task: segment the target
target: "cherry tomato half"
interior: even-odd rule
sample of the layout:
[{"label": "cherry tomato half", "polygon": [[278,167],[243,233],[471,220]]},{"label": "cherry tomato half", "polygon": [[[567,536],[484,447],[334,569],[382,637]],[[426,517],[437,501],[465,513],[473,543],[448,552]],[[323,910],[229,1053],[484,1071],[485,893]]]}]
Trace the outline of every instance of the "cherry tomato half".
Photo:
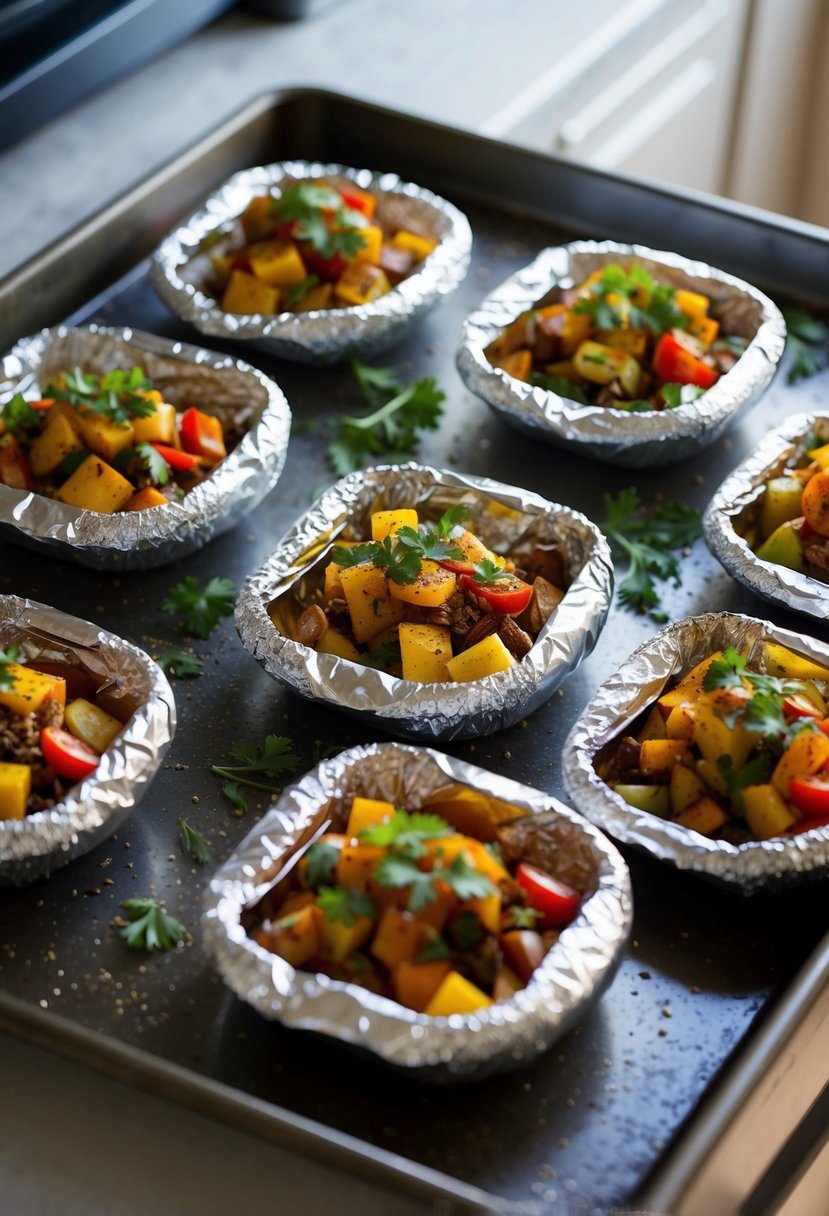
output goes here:
[{"label": "cherry tomato half", "polygon": [[824,816],[829,815],[829,775],[816,774],[806,777],[792,778],[789,783],[789,799],[794,806],[805,815],[812,816]]},{"label": "cherry tomato half", "polygon": [[715,370],[684,347],[671,332],[666,332],[661,337],[654,351],[653,366],[657,375],[663,381],[684,384],[693,384],[703,389],[709,389],[718,379],[718,374]]},{"label": "cherry tomato half", "polygon": [[188,452],[177,449],[165,444],[154,442],[150,445],[161,455],[174,470],[189,472],[198,467],[200,462],[199,457]]},{"label": "cherry tomato half", "polygon": [[578,891],[531,864],[521,862],[517,867],[515,873],[516,880],[526,893],[529,905],[544,916],[544,927],[558,927],[567,925],[575,918],[582,898]]},{"label": "cherry tomato half", "polygon": [[56,727],[48,727],[41,730],[40,743],[45,763],[51,767],[58,775],[73,781],[79,781],[91,774],[97,768],[100,757],[91,747],[67,731]]},{"label": "cherry tomato half", "polygon": [[784,698],[783,705],[784,712],[788,717],[797,718],[809,717],[814,718],[820,718],[821,712],[817,705],[804,693],[791,693]]},{"label": "cherry tomato half", "polygon": [[480,583],[472,574],[460,574],[460,585],[462,590],[467,591],[486,602],[493,612],[511,615],[518,615],[526,608],[532,598],[533,588],[515,575],[508,575],[491,583]]}]

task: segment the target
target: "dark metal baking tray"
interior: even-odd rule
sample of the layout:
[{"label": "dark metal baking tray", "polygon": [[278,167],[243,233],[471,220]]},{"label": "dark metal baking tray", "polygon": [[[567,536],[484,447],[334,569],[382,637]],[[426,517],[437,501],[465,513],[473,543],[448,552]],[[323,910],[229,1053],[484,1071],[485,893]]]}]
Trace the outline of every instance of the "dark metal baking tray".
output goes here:
[{"label": "dark metal baking tray", "polygon": [[[207,660],[205,676],[176,684],[180,726],[166,766],[119,837],[40,884],[0,894],[0,1025],[333,1163],[456,1210],[584,1211],[649,1199],[669,1206],[784,1044],[796,1043],[797,1023],[821,998],[829,953],[824,891],[814,886],[784,897],[742,898],[630,853],[637,916],[631,948],[605,998],[580,1026],[530,1069],[454,1090],[427,1087],[336,1046],[265,1022],[224,990],[199,950],[197,925],[204,876],[176,847],[176,821],[186,814],[222,858],[248,829],[255,811],[234,818],[208,765],[227,759],[232,741],[288,733],[309,767],[317,750],[368,738],[355,722],[283,692],[243,653],[227,620],[208,641],[193,646]],[[412,331],[387,359],[405,375],[435,374],[447,393],[445,422],[421,447],[423,459],[527,487],[602,518],[602,494],[631,484],[631,474],[536,445],[508,429],[464,390],[453,367],[461,320],[494,285],[549,244],[583,235],[638,241],[699,257],[753,281],[777,298],[827,306],[827,232],[716,201],[592,171],[333,94],[299,89],[261,97],[185,154],[14,273],[0,289],[0,344],[63,318],[125,324],[192,341],[188,327],[169,314],[148,286],[146,258],[166,230],[237,168],[298,156],[391,170],[449,197],[468,212],[475,232],[474,262],[464,288]],[[174,568],[110,579],[5,545],[0,586],[95,620],[157,653],[181,642],[160,604],[168,587],[184,575],[242,577],[262,561],[317,488],[334,480],[324,458],[325,420],[362,407],[347,369],[312,369],[254,357],[284,387],[297,421],[285,473],[274,492],[241,526]],[[560,794],[559,757],[568,730],[594,690],[656,626],[615,607],[593,654],[549,704],[509,732],[452,748],[456,754]],[[680,464],[635,475],[646,502],[661,494],[703,506],[722,478],[781,414],[813,408],[826,377],[790,387],[783,376],[714,450]],[[123,899],[155,892],[196,932],[192,946],[157,958],[129,953],[111,925]],[[683,584],[665,593],[672,616],[724,608],[763,616],[768,610],[721,571],[699,541],[683,564]],[[826,1054],[815,1062],[805,1108],[826,1080]],[[779,624],[798,627],[790,613],[773,612]],[[829,640],[828,629],[809,622],[807,629]]]}]

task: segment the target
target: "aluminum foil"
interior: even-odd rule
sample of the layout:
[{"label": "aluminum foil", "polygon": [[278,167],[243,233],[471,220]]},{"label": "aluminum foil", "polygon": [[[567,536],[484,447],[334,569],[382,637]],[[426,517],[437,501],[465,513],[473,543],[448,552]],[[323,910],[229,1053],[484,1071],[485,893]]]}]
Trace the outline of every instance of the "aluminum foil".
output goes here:
[{"label": "aluminum foil", "polygon": [[[334,485],[294,524],[273,555],[248,579],[236,604],[236,626],[243,643],[267,672],[303,696],[373,721],[380,729],[409,738],[430,741],[476,737],[504,729],[540,706],[593,649],[608,614],[613,585],[612,564],[607,543],[597,528],[581,514],[524,490],[487,480],[413,464],[381,467],[351,474]],[[370,536],[370,515],[374,510],[406,506],[421,509],[428,503],[427,512],[436,519],[451,505],[463,502],[471,511],[470,528],[496,551],[518,554],[538,544],[558,544],[565,553],[572,582],[562,603],[544,626],[529,654],[503,672],[469,683],[422,683],[404,679],[314,650],[291,640],[292,624],[320,586],[330,550],[348,522]]]},{"label": "aluminum foil", "polygon": [[[289,788],[214,876],[206,892],[202,926],[205,946],[230,987],[262,1015],[293,1028],[312,1030],[364,1048],[399,1068],[418,1071],[418,1078],[440,1081],[468,1079],[527,1065],[581,1018],[607,986],[617,966],[632,923],[630,878],[624,860],[605,838],[552,796],[428,749],[377,743],[351,749],[324,763]],[[474,1014],[433,1017],[416,1013],[355,985],[296,970],[248,936],[244,921],[262,898],[275,889],[307,844],[330,824],[335,831],[344,829],[353,794],[385,799],[412,809],[427,805],[432,795],[461,786],[487,792],[491,822],[502,825],[498,834],[507,858],[528,860],[552,870],[587,895],[576,920],[565,929],[523,992]]]},{"label": "aluminum foil", "polygon": [[829,414],[801,414],[791,416],[782,424],[766,435],[755,452],[724,481],[709,504],[703,519],[704,535],[710,550],[731,575],[757,595],[795,611],[805,613],[825,622],[829,616],[829,584],[795,570],[760,560],[740,533],[750,529],[752,509],[762,495],[766,480],[785,474],[787,468],[806,452],[807,435],[814,434],[829,443]]},{"label": "aluminum foil", "polygon": [[759,890],[772,891],[806,880],[824,878],[829,870],[829,828],[823,827],[801,835],[735,845],[707,837],[630,806],[599,777],[593,764],[604,747],[627,732],[634,721],[664,690],[669,681],[679,677],[716,650],[731,646],[749,654],[750,664],[763,671],[763,645],[768,639],[829,667],[829,645],[796,634],[759,619],[723,612],[688,618],[672,624],[635,650],[620,670],[599,688],[568,736],[563,749],[563,777],[570,800],[586,818],[623,843],[633,845],[683,870],[696,872],[749,893]]},{"label": "aluminum foil", "polygon": [[[472,236],[468,218],[453,205],[425,188],[401,180],[396,175],[315,162],[287,161],[237,172],[194,214],[165,238],[155,254],[150,278],[168,307],[203,333],[224,339],[247,341],[270,354],[306,363],[328,364],[356,356],[368,358],[398,342],[404,328],[458,287],[466,275],[471,255]],[[321,178],[340,184],[352,183],[378,196],[377,220],[388,229],[410,227],[439,241],[439,245],[417,269],[382,298],[365,305],[303,313],[284,312],[270,317],[228,314],[201,288],[210,271],[207,261],[198,262],[204,238],[237,220],[252,197],[297,181]]]},{"label": "aluminum foil", "polygon": [[127,328],[92,327],[84,328],[57,327],[20,340],[3,360],[0,375],[0,406],[17,392],[41,391],[56,373],[77,366],[96,375],[115,368],[143,367],[169,402],[183,410],[194,404],[223,419],[223,423],[246,427],[246,433],[215,471],[180,502],[157,509],[106,514],[76,508],[41,495],[0,486],[0,537],[100,570],[148,569],[181,559],[236,523],[265,497],[278,480],[286,457],[292,416],[281,389],[259,370],[228,356]]},{"label": "aluminum foil", "polygon": [[[771,382],[784,348],[786,331],[782,315],[773,302],[756,288],[724,272],[669,252],[613,242],[578,241],[564,246],[544,249],[531,264],[517,272],[491,293],[465,323],[457,356],[457,368],[469,389],[484,400],[511,425],[535,438],[620,466],[640,468],[683,459],[714,443],[731,423],[738,409],[756,400]],[[708,295],[727,320],[727,332],[747,338],[749,345],[732,370],[696,401],[673,409],[638,413],[578,403],[520,381],[491,366],[483,352],[500,331],[527,309],[545,304],[552,292],[573,286],[607,263],[642,265],[659,281]]]},{"label": "aluminum foil", "polygon": [[15,643],[28,661],[61,662],[93,678],[99,691],[106,687],[108,699],[123,707],[127,725],[103,755],[94,774],[71,788],[64,801],[48,811],[34,813],[21,820],[0,820],[0,882],[19,885],[47,875],[77,857],[89,851],[119,827],[140,800],[165,755],[175,731],[176,711],[172,690],[164,674],[145,652],[95,625],[36,602],[0,595],[0,649]]}]

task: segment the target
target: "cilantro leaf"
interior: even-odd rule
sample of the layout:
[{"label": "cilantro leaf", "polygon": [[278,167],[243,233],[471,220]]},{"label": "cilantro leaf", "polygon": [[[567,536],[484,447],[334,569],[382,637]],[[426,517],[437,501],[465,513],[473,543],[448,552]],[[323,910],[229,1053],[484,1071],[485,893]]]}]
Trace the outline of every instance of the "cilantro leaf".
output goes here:
[{"label": "cilantro leaf", "polygon": [[224,781],[222,788],[222,792],[231,802],[234,808],[234,811],[240,814],[247,812],[248,808],[248,804],[245,796],[242,792],[238,781]]},{"label": "cilantro leaf", "polygon": [[152,382],[139,367],[135,366],[128,372],[123,369],[114,369],[102,375],[86,374],[79,368],[64,373],[57,384],[49,383],[44,396],[67,401],[75,407],[85,407],[115,422],[126,423],[135,418],[148,417],[156,412],[155,402],[145,394],[152,389]]},{"label": "cilantro leaf", "polygon": [[236,809],[243,812],[247,810],[247,803],[239,787],[244,786],[264,791],[272,794],[281,792],[282,786],[274,782],[272,778],[293,773],[299,767],[300,759],[293,750],[293,744],[287,737],[270,734],[261,745],[244,742],[235,743],[231,750],[233,758],[241,762],[236,765],[211,765],[211,771],[217,775],[226,778],[222,791],[232,800]]},{"label": "cilantro leaf", "polygon": [[413,961],[416,963],[424,963],[434,961],[439,961],[450,957],[451,952],[448,945],[441,936],[435,934],[435,936],[429,938],[419,953]]},{"label": "cilantro leaf", "polygon": [[434,530],[436,535],[442,539],[448,538],[454,529],[461,526],[462,522],[470,517],[471,513],[470,509],[462,503],[447,509],[440,518]]},{"label": "cilantro leaf", "polygon": [[354,888],[339,886],[321,886],[317,896],[317,902],[328,921],[342,921],[347,928],[353,926],[359,917],[372,917],[375,913],[375,906],[372,899],[367,893]]},{"label": "cilantro leaf", "polygon": [[442,403],[446,395],[437,388],[434,377],[426,377],[415,381],[401,389],[391,369],[371,369],[362,364],[354,364],[354,370],[361,387],[377,408],[367,415],[342,417],[338,423],[339,430],[328,447],[327,454],[333,469],[341,476],[356,470],[372,457],[401,459],[416,452],[420,431],[437,429],[442,415]]},{"label": "cilantro leaf", "polygon": [[656,283],[644,267],[636,265],[626,270],[618,264],[609,264],[604,268],[600,279],[590,285],[588,292],[577,301],[573,309],[574,313],[590,316],[598,329],[616,329],[628,322],[632,328],[648,328],[657,335],[674,328],[687,328],[689,320],[675,304],[676,291],[671,285]]},{"label": "cilantro leaf", "polygon": [[183,924],[166,912],[162,905],[153,898],[145,899],[129,899],[122,904],[130,922],[120,928],[121,935],[130,948],[149,951],[154,950],[166,951],[189,936]]},{"label": "cilantro leaf", "polygon": [[172,650],[156,657],[156,662],[163,671],[178,678],[188,678],[197,677],[203,674],[203,662],[197,657],[178,650]]},{"label": "cilantro leaf", "polygon": [[3,406],[1,416],[7,430],[18,437],[23,433],[37,429],[41,421],[41,414],[31,406],[19,391]]},{"label": "cilantro leaf", "polygon": [[667,382],[662,385],[661,391],[666,407],[672,409],[695,401],[704,395],[705,390],[693,384],[681,384],[674,382]]},{"label": "cilantro leaf", "polygon": [[15,645],[11,645],[4,651],[0,649],[0,690],[9,691],[13,689],[15,682],[15,678],[13,673],[9,671],[9,665],[20,662],[20,649]]},{"label": "cilantro leaf", "polygon": [[182,617],[182,627],[185,632],[198,637],[207,638],[223,616],[230,615],[233,611],[236,594],[235,586],[230,579],[214,577],[210,579],[204,588],[194,576],[187,576],[184,580],[171,588],[162,604],[162,611]]},{"label": "cilantro leaf", "polygon": [[722,688],[730,689],[743,686],[743,677],[746,667],[746,658],[733,648],[727,648],[722,659],[712,661],[705,673],[702,684],[703,691],[707,692]]},{"label": "cilantro leaf", "polygon": [[791,308],[783,310],[787,328],[786,346],[790,351],[792,357],[786,381],[791,384],[801,379],[808,378],[820,372],[826,365],[826,350],[827,326],[804,309]]},{"label": "cilantro leaf", "polygon": [[373,367],[356,359],[351,361],[351,370],[370,405],[382,397],[395,396],[403,390],[392,367]]},{"label": "cilantro leaf", "polygon": [[197,864],[204,865],[210,860],[211,852],[207,843],[201,834],[187,822],[186,818],[180,818],[178,821],[180,849],[190,855]]},{"label": "cilantro leaf", "polygon": [[514,905],[508,911],[509,920],[512,926],[516,929],[535,929],[539,921],[543,920],[543,914],[528,906]]},{"label": "cilantro leaf", "polygon": [[738,769],[735,770],[731,756],[720,756],[717,760],[717,767],[725,782],[734,808],[740,813],[744,813],[743,791],[749,786],[766,782],[770,776],[774,766],[774,759],[768,753],[761,753]]},{"label": "cilantro leaf", "polygon": [[484,931],[479,918],[470,909],[460,913],[452,922],[449,930],[453,941],[457,948],[462,951],[469,951],[479,944],[483,939]]},{"label": "cilantro leaf", "polygon": [[512,576],[499,565],[489,559],[486,558],[473,565],[473,581],[483,585],[490,585],[501,580],[508,579]]},{"label": "cilantro leaf", "polygon": [[278,198],[272,199],[269,205],[270,213],[285,221],[294,221],[294,238],[307,241],[322,257],[329,259],[339,254],[351,260],[366,243],[366,239],[360,230],[367,225],[366,217],[360,212],[346,207],[342,196],[332,186],[310,182],[301,182],[287,187]]},{"label": "cilantro leaf", "polygon": [[308,887],[315,888],[323,884],[329,884],[334,875],[334,871],[340,856],[340,849],[323,841],[318,841],[311,845],[304,856],[303,878]]},{"label": "cilantro leaf", "polygon": [[113,463],[116,468],[123,473],[126,468],[134,461],[141,465],[155,485],[165,485],[170,481],[171,471],[170,466],[163,456],[149,443],[142,443],[120,452]]},{"label": "cilantro leaf", "polygon": [[404,526],[397,529],[394,536],[396,544],[403,545],[419,556],[423,560],[443,561],[452,559],[457,560],[462,559],[464,554],[458,547],[453,545],[446,539],[438,535],[437,531],[430,529],[424,525],[419,525],[417,530],[409,526]]},{"label": "cilantro leaf", "polygon": [[308,292],[321,283],[319,278],[316,274],[311,274],[299,282],[288,287],[286,293],[286,301],[289,307],[292,308],[299,304]]},{"label": "cilantro leaf", "polygon": [[87,459],[90,454],[87,450],[70,452],[63,458],[56,471],[57,474],[60,479],[68,478]]},{"label": "cilantro leaf", "polygon": [[369,825],[359,833],[360,839],[370,844],[383,847],[400,846],[400,842],[414,837],[423,840],[440,839],[454,834],[454,830],[441,816],[426,812],[415,812],[397,811],[394,816],[385,821]]},{"label": "cilantro leaf", "polygon": [[375,867],[373,877],[380,886],[395,888],[410,887],[407,904],[408,910],[414,913],[423,909],[437,897],[436,880],[439,872],[437,868],[430,872],[420,870],[415,859],[393,849]]},{"label": "cilantro leaf", "polygon": [[577,385],[565,377],[547,373],[531,372],[529,382],[532,386],[537,387],[581,404],[588,404],[588,400],[583,390]]},{"label": "cilantro leaf", "polygon": [[614,547],[628,557],[631,569],[618,588],[620,602],[625,606],[640,612],[648,611],[656,619],[654,612],[660,605],[660,597],[653,580],[653,576],[680,584],[679,563],[670,550],[690,545],[701,534],[701,518],[697,509],[678,503],[664,504],[652,509],[648,516],[640,511],[640,499],[635,489],[629,488],[621,491],[615,499],[605,492],[604,499],[607,516],[600,526]]},{"label": "cilantro leaf", "polygon": [[459,853],[448,868],[442,868],[437,871],[441,880],[447,884],[458,896],[462,902],[474,899],[484,898],[495,891],[494,885],[490,879],[469,863],[463,853]]}]

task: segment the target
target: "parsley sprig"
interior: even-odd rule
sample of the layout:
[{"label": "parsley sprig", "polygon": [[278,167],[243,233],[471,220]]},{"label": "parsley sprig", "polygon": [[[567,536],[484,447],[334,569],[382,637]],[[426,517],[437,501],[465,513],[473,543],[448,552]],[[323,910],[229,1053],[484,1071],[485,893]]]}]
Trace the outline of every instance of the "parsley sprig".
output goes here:
[{"label": "parsley sprig", "polygon": [[812,718],[786,719],[785,698],[800,691],[802,685],[795,681],[748,670],[746,657],[729,647],[721,660],[716,660],[710,664],[703,680],[703,692],[721,689],[732,690],[749,687],[753,694],[745,703],[722,717],[732,725],[739,721],[745,728],[761,735],[763,747],[779,755],[787,747],[795,736],[805,729],[816,729]]},{"label": "parsley sprig", "polygon": [[7,430],[18,437],[39,427],[41,419],[39,412],[32,407],[20,392],[14,394],[11,398],[3,407],[1,416]]},{"label": "parsley sprig", "polygon": [[206,639],[224,616],[230,615],[233,611],[237,591],[232,581],[226,578],[212,577],[203,588],[195,577],[187,576],[183,581],[171,587],[162,604],[162,612],[180,616],[183,630],[190,635]]},{"label": "parsley sprig", "polygon": [[157,900],[150,898],[145,899],[129,899],[122,904],[130,923],[120,928],[121,935],[130,948],[149,951],[156,950],[165,951],[188,938],[188,932],[183,924],[169,914]]},{"label": "parsley sprig", "polygon": [[340,921],[347,927],[353,926],[360,917],[373,916],[375,912],[374,902],[367,893],[354,888],[341,886],[321,886],[318,892],[317,903],[328,921]]},{"label": "parsley sprig", "polygon": [[453,834],[453,830],[443,818],[437,815],[425,812],[413,812],[397,811],[390,819],[368,826],[360,832],[360,838],[370,845],[393,848],[398,852],[414,860],[426,854],[425,840],[440,839]]},{"label": "parsley sprig", "polygon": [[243,786],[275,794],[281,792],[282,784],[275,782],[273,778],[291,774],[299,767],[300,759],[294,751],[292,741],[286,737],[269,734],[261,745],[248,742],[234,743],[231,749],[232,757],[241,763],[234,765],[214,765],[210,767],[213,773],[226,779],[222,790],[240,812],[247,810],[247,803],[239,787]]},{"label": "parsley sprig", "polygon": [[73,407],[86,407],[114,422],[127,423],[136,418],[148,417],[157,411],[155,403],[143,394],[152,389],[152,382],[140,367],[135,366],[128,372],[122,369],[114,369],[100,376],[90,373],[85,373],[79,368],[64,373],[58,384],[50,383],[45,390],[45,397],[68,401]]},{"label": "parsley sprig", "polygon": [[678,559],[671,551],[688,546],[701,535],[701,516],[695,508],[679,503],[670,503],[655,507],[647,514],[642,514],[640,499],[635,489],[629,488],[621,491],[615,499],[605,492],[604,499],[607,518],[599,525],[612,544],[629,558],[630,570],[618,587],[620,603],[637,612],[648,612],[654,621],[663,622],[668,619],[667,613],[659,610],[660,596],[654,581],[654,576],[680,585],[681,579]]},{"label": "parsley sprig", "polygon": [[0,649],[0,690],[5,691],[10,691],[14,688],[15,681],[14,675],[9,669],[10,664],[20,663],[20,649],[15,645],[11,645],[4,651]]},{"label": "parsley sprig", "polygon": [[318,841],[310,846],[303,858],[304,864],[303,880],[309,888],[316,888],[323,884],[330,884],[334,874],[335,867],[340,857],[340,849],[324,841]]},{"label": "parsley sprig", "polygon": [[[626,270],[616,263],[604,267],[601,278],[590,286],[588,294],[577,301],[573,309],[576,314],[589,315],[598,329],[616,329],[628,321],[633,328],[647,328],[659,335],[673,328],[687,328],[688,319],[675,304],[676,290],[668,285],[656,283],[644,267],[636,265]],[[624,297],[627,302],[622,311],[608,296]],[[634,304],[633,299],[638,293],[640,302]]]},{"label": "parsley sprig", "polygon": [[179,650],[173,650],[157,656],[156,661],[159,667],[166,673],[178,678],[193,678],[203,675],[204,662],[195,656]]},{"label": "parsley sprig", "polygon": [[124,472],[134,461],[146,472],[153,484],[158,485],[164,485],[169,482],[171,474],[170,466],[161,454],[149,443],[142,443],[132,447],[128,448],[118,454],[113,463],[119,471]]},{"label": "parsley sprig", "polygon": [[786,381],[791,384],[799,380],[813,376],[826,367],[826,356],[827,325],[815,318],[807,310],[796,308],[783,309],[787,328],[786,347],[791,351],[791,361]]},{"label": "parsley sprig", "polygon": [[409,526],[400,527],[393,536],[387,536],[381,541],[372,541],[350,546],[334,546],[331,555],[333,562],[344,568],[370,563],[383,570],[390,580],[399,584],[412,584],[416,579],[424,561],[462,560],[465,554],[448,539],[452,532],[469,513],[466,507],[460,505],[448,509],[433,528],[421,523],[416,530]]},{"label": "parsley sprig", "polygon": [[351,259],[368,243],[360,229],[367,227],[367,220],[362,212],[347,207],[342,197],[333,187],[313,182],[301,182],[285,188],[281,195],[271,201],[270,212],[281,220],[294,222],[293,236],[299,240],[306,240],[325,260],[339,255]]},{"label": "parsley sprig", "polygon": [[210,860],[211,852],[204,837],[184,818],[180,818],[178,822],[179,836],[179,844],[182,851],[187,854],[199,865],[204,865]]},{"label": "parsley sprig", "polygon": [[365,416],[345,416],[338,421],[338,433],[328,446],[327,455],[332,468],[338,475],[343,476],[362,467],[367,460],[377,456],[393,462],[409,458],[417,449],[420,431],[438,429],[445,393],[438,389],[434,377],[424,377],[403,387],[392,368],[373,368],[354,360],[352,370],[366,398],[374,408]]},{"label": "parsley sprig", "polygon": [[505,579],[509,579],[512,577],[509,573],[496,563],[486,557],[473,565],[473,581],[483,585],[489,585]]}]

